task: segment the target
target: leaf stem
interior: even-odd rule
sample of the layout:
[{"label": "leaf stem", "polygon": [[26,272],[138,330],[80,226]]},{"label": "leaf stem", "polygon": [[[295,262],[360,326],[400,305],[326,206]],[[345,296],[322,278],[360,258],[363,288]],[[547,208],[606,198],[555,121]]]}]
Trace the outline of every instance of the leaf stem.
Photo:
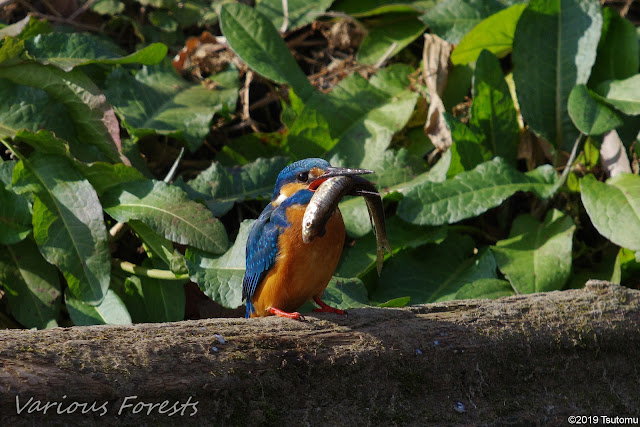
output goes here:
[{"label": "leaf stem", "polygon": [[152,269],[136,265],[130,262],[114,258],[112,261],[112,266],[126,272],[141,276],[162,280],[189,280],[189,274],[175,274],[168,270]]},{"label": "leaf stem", "polygon": [[576,156],[584,134],[581,131],[573,146],[568,160],[564,170],[560,178],[556,184],[551,194],[555,194],[560,187],[565,183],[569,174],[572,169],[572,165],[576,158]]}]

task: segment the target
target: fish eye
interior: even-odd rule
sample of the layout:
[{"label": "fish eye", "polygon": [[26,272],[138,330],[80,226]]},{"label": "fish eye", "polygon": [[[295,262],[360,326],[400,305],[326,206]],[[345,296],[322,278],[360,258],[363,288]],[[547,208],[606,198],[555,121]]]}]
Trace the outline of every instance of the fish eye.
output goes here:
[{"label": "fish eye", "polygon": [[308,180],[309,172],[301,172],[297,174],[297,177],[296,177],[299,182],[305,182]]}]

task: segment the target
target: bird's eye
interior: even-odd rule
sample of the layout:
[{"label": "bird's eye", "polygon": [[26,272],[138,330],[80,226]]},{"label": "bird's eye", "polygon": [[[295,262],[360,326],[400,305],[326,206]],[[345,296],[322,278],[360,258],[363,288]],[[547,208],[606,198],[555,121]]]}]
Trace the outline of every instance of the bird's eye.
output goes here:
[{"label": "bird's eye", "polygon": [[300,182],[306,182],[308,179],[309,173],[307,172],[301,172],[297,174],[297,180]]}]

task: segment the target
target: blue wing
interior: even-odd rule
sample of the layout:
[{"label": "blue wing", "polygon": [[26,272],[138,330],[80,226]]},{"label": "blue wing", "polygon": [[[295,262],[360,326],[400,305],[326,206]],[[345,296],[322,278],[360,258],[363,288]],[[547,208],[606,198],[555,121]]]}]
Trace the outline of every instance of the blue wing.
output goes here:
[{"label": "blue wing", "polygon": [[255,311],[251,303],[251,299],[261,281],[275,263],[278,252],[278,239],[281,233],[290,225],[286,218],[286,209],[295,204],[307,204],[313,195],[313,191],[301,190],[281,203],[278,207],[268,204],[254,224],[248,237],[246,249],[246,269],[243,284],[242,297],[246,302],[247,309],[246,318]]}]

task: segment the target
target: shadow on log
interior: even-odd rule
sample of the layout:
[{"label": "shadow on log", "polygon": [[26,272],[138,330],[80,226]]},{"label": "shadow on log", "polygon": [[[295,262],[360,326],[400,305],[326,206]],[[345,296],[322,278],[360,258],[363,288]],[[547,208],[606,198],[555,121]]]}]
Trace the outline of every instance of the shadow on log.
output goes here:
[{"label": "shadow on log", "polygon": [[640,416],[640,291],[591,280],[584,289],[512,297],[495,300],[463,300],[397,309],[352,309],[347,317],[327,314],[307,317],[306,323],[276,318],[250,319],[217,319],[161,324],[60,328],[42,331],[0,330],[0,421],[1,425],[44,424],[228,425],[325,424],[332,425],[534,423],[565,424],[569,415]]}]

